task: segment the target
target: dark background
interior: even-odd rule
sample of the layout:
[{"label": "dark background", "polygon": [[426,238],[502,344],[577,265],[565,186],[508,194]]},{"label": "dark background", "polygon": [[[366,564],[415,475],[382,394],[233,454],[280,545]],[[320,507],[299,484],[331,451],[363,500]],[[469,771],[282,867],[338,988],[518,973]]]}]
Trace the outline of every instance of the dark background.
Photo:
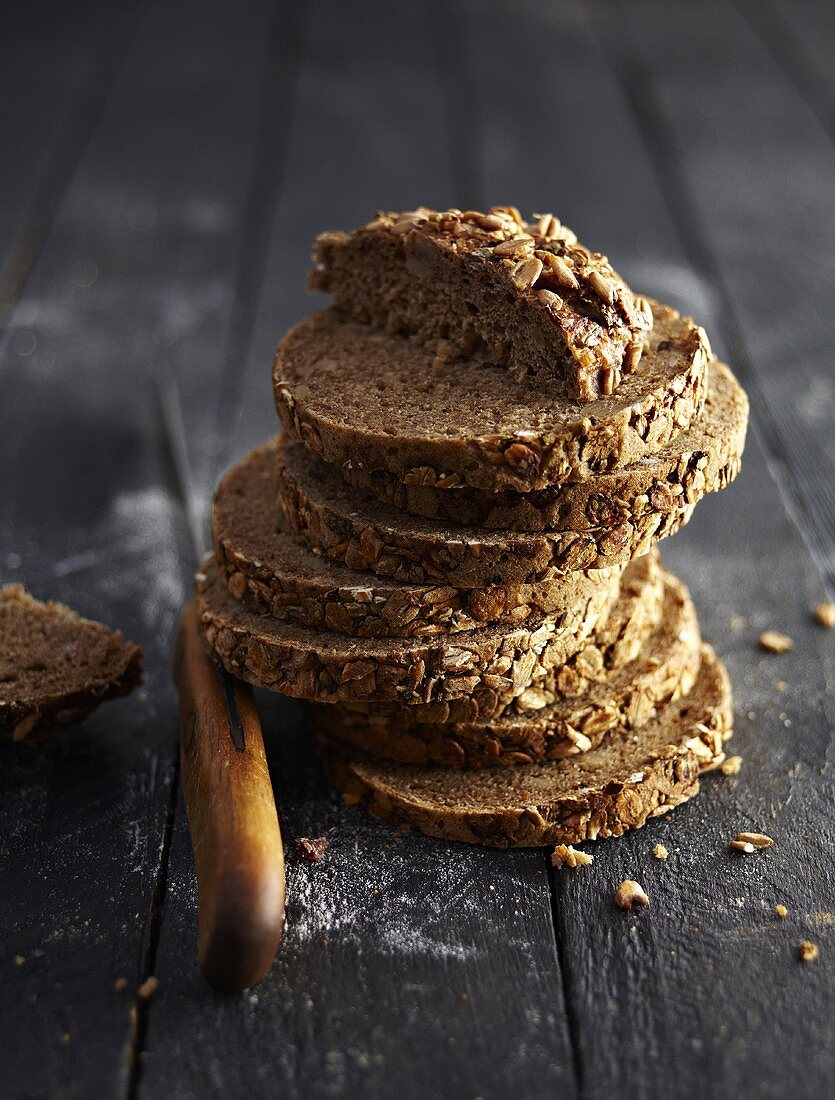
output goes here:
[{"label": "dark background", "polygon": [[[835,26],[826,0],[354,2],[5,2],[0,7],[0,471],[0,576],[121,628],[146,648],[145,687],[43,745],[0,748],[0,1095],[7,1097],[610,1097],[825,1097],[835,1090],[832,1020],[833,924],[832,639],[810,617],[831,582],[835,531],[833,330]],[[743,474],[730,490],[704,502],[664,557],[691,585],[706,636],[726,659],[734,682],[741,775],[709,778],[699,799],[623,840],[593,845],[594,867],[555,875],[543,850],[499,854],[397,833],[330,798],[308,746],[299,705],[262,700],[285,839],[328,834],[331,848],[322,866],[289,861],[287,937],[271,975],[254,991],[229,1000],[209,992],[197,974],[194,878],[183,806],[177,790],[176,699],[168,668],[172,629],[190,587],[189,515],[203,532],[214,480],[230,461],[277,429],[268,379],[273,344],[315,305],[303,292],[310,242],[319,229],[360,225],[378,208],[483,207],[496,202],[555,212],[639,288],[694,313],[750,391],[753,419]],[[155,389],[158,375],[175,378],[182,402],[187,477],[177,479]],[[625,915],[610,900],[623,877],[638,877],[653,899],[650,911]],[[728,851],[728,840],[741,828],[769,832],[775,847],[748,859]],[[755,641],[765,627],[792,634],[794,652],[766,656]],[[148,1005],[135,992],[150,973],[161,985]],[[801,940],[820,944],[817,963],[798,962]],[[671,851],[666,864],[650,858],[659,840]]]}]

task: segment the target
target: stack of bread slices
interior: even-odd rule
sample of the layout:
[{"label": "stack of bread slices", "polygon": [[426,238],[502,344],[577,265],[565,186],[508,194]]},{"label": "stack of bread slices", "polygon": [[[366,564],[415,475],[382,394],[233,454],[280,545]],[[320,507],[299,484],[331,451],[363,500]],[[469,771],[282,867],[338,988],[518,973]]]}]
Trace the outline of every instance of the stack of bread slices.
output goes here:
[{"label": "stack of bread slices", "polygon": [[713,359],[704,330],[669,307],[633,294],[601,254],[590,252],[551,214],[526,222],[514,207],[493,207],[488,213],[424,210],[380,215],[355,233],[324,233],[315,243],[311,288],[331,293],[334,304],[294,328],[277,347],[273,390],[284,433],[247,456],[221,480],[213,511],[214,556],[197,573],[197,600],[206,644],[233,676],[311,702],[311,722],[327,774],[343,795],[389,821],[441,837],[504,847],[573,842],[621,834],[697,793],[700,774],[721,764],[732,723],[729,681],[716,653],[701,640],[696,613],[685,585],[661,566],[655,543],[684,526],[701,496],[725,487],[738,472],[747,423],[747,398],[728,367]]}]

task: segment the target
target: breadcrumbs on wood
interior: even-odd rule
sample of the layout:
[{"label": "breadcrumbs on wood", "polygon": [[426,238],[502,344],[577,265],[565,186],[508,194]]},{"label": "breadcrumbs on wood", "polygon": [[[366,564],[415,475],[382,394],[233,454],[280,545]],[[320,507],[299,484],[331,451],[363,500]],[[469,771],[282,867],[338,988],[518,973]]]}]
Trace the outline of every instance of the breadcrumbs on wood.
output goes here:
[{"label": "breadcrumbs on wood", "polygon": [[23,956],[18,954],[14,956],[14,961],[15,965],[19,967],[24,965],[27,959]]},{"label": "breadcrumbs on wood", "polygon": [[323,860],[328,844],[327,838],[323,837],[312,839],[305,837],[300,837],[297,841],[297,845],[299,853],[310,862],[320,862]]},{"label": "breadcrumbs on wood", "polygon": [[139,986],[137,993],[140,999],[149,1000],[155,995],[159,987],[159,981],[155,976],[151,975]]},{"label": "breadcrumbs on wood", "polygon": [[657,843],[653,849],[653,854],[656,859],[663,861],[667,859],[669,854],[667,849],[663,844]]},{"label": "breadcrumbs on wood", "polygon": [[556,847],[551,856],[551,861],[553,866],[560,869],[564,867],[575,868],[579,866],[585,866],[590,865],[593,861],[593,856],[585,852],[576,849],[570,845],[561,844]]},{"label": "breadcrumbs on wood", "polygon": [[788,686],[785,681],[780,680],[775,683],[775,689],[779,692],[784,692]]},{"label": "breadcrumbs on wood", "polygon": [[817,623],[821,626],[828,629],[835,627],[835,602],[823,602],[818,604],[814,611],[814,617]]},{"label": "breadcrumbs on wood", "polygon": [[762,649],[768,652],[777,653],[784,653],[792,649],[794,645],[793,639],[787,635],[773,630],[766,630],[759,635],[759,643]]},{"label": "breadcrumbs on wood", "polygon": [[128,983],[126,978],[121,977],[116,979],[114,983],[114,988],[115,992],[119,993],[123,992],[127,989]]},{"label": "breadcrumbs on wood", "polygon": [[633,880],[624,880],[617,888],[614,898],[616,904],[622,909],[631,910],[636,905],[646,907],[650,906],[650,899],[640,884]]},{"label": "breadcrumbs on wood", "polygon": [[732,848],[745,853],[750,854],[757,850],[768,848],[772,846],[774,842],[772,838],[764,834],[748,832],[740,832],[730,843]]},{"label": "breadcrumbs on wood", "polygon": [[811,962],[816,960],[819,955],[819,949],[817,945],[811,941],[806,940],[800,945],[799,954],[800,959],[805,962]]},{"label": "breadcrumbs on wood", "polygon": [[742,763],[742,757],[738,755],[729,757],[723,761],[720,767],[721,772],[727,776],[739,774]]},{"label": "breadcrumbs on wood", "polygon": [[775,911],[778,917],[782,919],[786,917],[788,913],[788,910],[786,906],[780,903],[775,905]]}]

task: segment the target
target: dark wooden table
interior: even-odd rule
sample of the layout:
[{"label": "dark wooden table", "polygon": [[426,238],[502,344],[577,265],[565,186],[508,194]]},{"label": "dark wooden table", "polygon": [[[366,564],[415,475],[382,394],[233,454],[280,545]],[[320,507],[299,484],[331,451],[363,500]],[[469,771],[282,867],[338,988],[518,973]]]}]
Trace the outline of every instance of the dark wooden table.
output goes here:
[{"label": "dark wooden table", "polygon": [[[0,1093],[3,1097],[576,1098],[608,1097],[821,1098],[835,1094],[832,693],[834,636],[814,624],[810,610],[832,588],[835,545],[833,268],[835,264],[835,24],[827,0],[646,0],[267,3],[5,0],[0,31],[0,276],[4,330],[0,363],[0,575],[120,627],[146,649],[144,689],[44,745],[0,748]],[[176,700],[169,667],[173,625],[190,588],[189,518],[203,536],[213,482],[230,461],[277,429],[268,376],[274,342],[314,306],[303,291],[310,240],[319,229],[359,225],[376,209],[502,203],[555,211],[589,243],[604,248],[632,284],[694,312],[750,391],[754,420],[742,476],[729,491],[705,502],[664,556],[692,586],[706,634],[727,661],[734,681],[741,775],[707,779],[699,799],[623,840],[595,845],[592,869],[554,874],[545,851],[491,852],[396,833],[330,797],[309,747],[302,708],[283,700],[261,699],[285,838],[328,835],[331,847],[321,866],[290,860],[287,938],[271,976],[257,989],[232,1000],[209,992],[196,972],[194,873],[177,777]],[[173,372],[183,401],[188,477],[176,478],[154,388],[157,373]],[[653,900],[650,911],[628,915],[612,906],[613,887],[626,876],[641,879]],[[743,828],[771,833],[774,848],[747,859],[728,850],[728,839]],[[797,645],[784,656],[763,654],[755,642],[764,627],[788,632]],[[817,963],[798,961],[803,939],[820,945]],[[160,980],[152,1001],[136,993],[149,974]],[[659,840],[671,851],[665,864],[650,855]]]}]

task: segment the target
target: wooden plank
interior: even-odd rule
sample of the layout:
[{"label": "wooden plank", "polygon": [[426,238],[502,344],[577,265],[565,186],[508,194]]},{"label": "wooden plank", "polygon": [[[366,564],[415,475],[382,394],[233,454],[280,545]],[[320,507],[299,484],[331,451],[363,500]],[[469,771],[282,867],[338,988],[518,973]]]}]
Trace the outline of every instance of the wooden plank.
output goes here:
[{"label": "wooden plank", "polygon": [[[706,636],[727,660],[736,689],[737,729],[735,748],[747,761],[738,779],[710,778],[698,800],[630,837],[591,846],[596,860],[591,869],[554,875],[555,901],[582,1092],[590,1097],[625,1091],[646,1095],[825,1095],[834,1073],[825,1004],[832,996],[831,969],[805,967],[796,958],[799,942],[808,937],[832,951],[832,849],[831,715],[824,700],[832,678],[831,640],[812,623],[810,609],[822,595],[821,579],[783,505],[756,437],[749,444],[743,476],[733,488],[701,505],[688,529],[664,549],[667,562],[692,586]],[[638,285],[692,307],[724,351],[737,347],[726,335],[719,296],[709,283],[710,267],[694,269],[679,209],[670,199],[671,179],[657,174],[625,95],[575,6],[468,4],[465,31],[476,85],[475,98],[481,105],[483,186],[487,194],[528,207],[552,207],[594,245],[604,242],[615,263]],[[703,64],[717,16],[691,14],[684,34],[666,8],[639,29],[664,25],[682,44],[656,40],[648,53],[680,68],[697,32],[704,35]],[[653,901],[649,912],[629,916],[613,906],[614,887],[627,876],[644,882]],[[728,839],[744,828],[766,831],[778,841],[771,852],[747,861],[728,851]],[[756,636],[766,626],[788,631],[798,641],[795,653],[777,658],[757,651]],[[502,59],[515,72],[524,113],[493,77]],[[624,40],[621,23],[604,25],[606,43]],[[666,863],[654,861],[651,848],[661,840],[672,854]],[[782,901],[790,915],[781,923],[772,908]],[[754,389],[755,414],[766,408],[761,390]],[[558,42],[561,65],[548,65]],[[778,1025],[781,1043],[770,1041]],[[820,438],[812,425],[805,437]]]},{"label": "wooden plank", "polygon": [[[147,673],[144,688],[40,746],[1,745],[0,868],[0,1019],[4,1043],[2,1092],[9,1097],[120,1097],[135,1084],[139,1041],[130,1020],[138,986],[152,965],[170,833],[176,738],[176,697],[170,671],[170,640],[187,584],[182,523],[167,485],[148,367],[182,341],[208,379],[220,370],[231,310],[241,202],[253,156],[269,5],[256,1],[243,6],[197,3],[158,6],[145,19],[123,72],[60,205],[12,320],[0,361],[4,398],[0,461],[7,472],[0,501],[3,581],[25,579],[38,596],[64,599],[82,612],[120,626],[145,648]],[[127,991],[116,992],[118,978],[127,979]]]},{"label": "wooden plank", "polygon": [[835,13],[831,4],[824,0],[736,0],[741,11],[770,52],[832,137],[835,133],[835,68],[832,63],[835,52]]},{"label": "wooden plank", "polygon": [[125,52],[136,26],[139,4],[104,5],[100,0],[81,0],[71,5],[57,5],[38,0],[10,0],[3,8],[3,32],[0,36],[0,129],[7,152],[0,180],[0,324],[5,320],[39,248],[55,208],[77,162],[125,56]]},{"label": "wooden plank", "polygon": [[[299,704],[260,696],[285,840],[288,844],[288,927],[274,970],[256,990],[238,1000],[222,999],[206,992],[195,966],[195,897],[185,818],[178,812],[157,968],[161,986],[150,1017],[143,1091],[188,1097],[219,1093],[310,1098],[358,1093],[369,1097],[447,1095],[477,1096],[575,1094],[559,961],[555,947],[546,868],[540,852],[496,854],[399,834],[353,810],[337,805],[324,786]],[[360,224],[375,207],[407,208],[421,201],[447,205],[455,200],[445,124],[446,114],[426,7],[401,8],[373,0],[358,8],[324,2],[312,8],[289,153],[240,400],[222,455],[198,470],[198,493],[205,503],[219,464],[277,430],[269,380],[273,344],[287,326],[303,317],[314,304],[303,292],[310,242],[320,228]],[[315,866],[294,858],[293,839],[303,835],[329,837],[327,860]],[[200,435],[200,409],[184,409],[191,438]]]},{"label": "wooden plank", "polygon": [[[659,168],[666,173],[668,196],[690,255],[719,292],[721,330],[755,402],[766,449],[821,569],[832,579],[832,547],[835,542],[835,442],[828,428],[835,410],[835,391],[831,379],[832,335],[828,321],[829,293],[835,274],[835,199],[826,183],[835,173],[835,151],[818,120],[735,8],[719,0],[695,8],[676,8],[673,16],[655,2],[622,6],[622,18],[611,23],[607,39]],[[703,81],[706,58],[710,58],[711,80]]]}]

